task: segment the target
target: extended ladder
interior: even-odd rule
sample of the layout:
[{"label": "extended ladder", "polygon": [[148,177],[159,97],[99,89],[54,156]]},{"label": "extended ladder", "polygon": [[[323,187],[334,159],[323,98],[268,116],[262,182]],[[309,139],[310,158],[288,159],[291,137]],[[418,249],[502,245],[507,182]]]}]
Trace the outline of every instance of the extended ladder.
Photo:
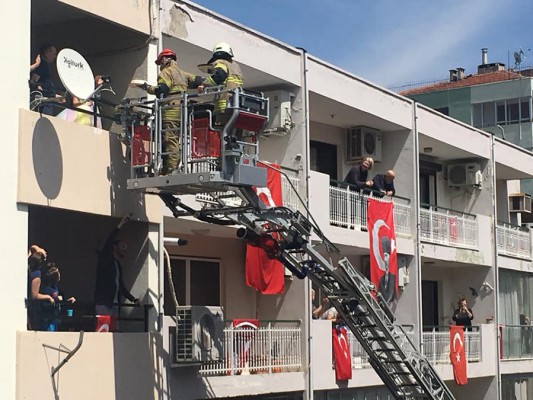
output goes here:
[{"label": "extended ladder", "polygon": [[393,323],[394,318],[392,313],[375,289],[374,285],[352,266],[346,258],[339,259],[339,251],[323,234],[315,223],[301,213],[284,207],[266,208],[259,202],[254,191],[248,187],[234,188],[234,193],[242,199],[242,207],[225,207],[224,197],[215,197],[216,207],[196,211],[183,204],[177,197],[170,193],[159,193],[176,218],[182,215],[191,215],[205,222],[228,225],[237,224],[245,226],[238,231],[238,236],[246,239],[253,245],[263,248],[270,257],[278,259],[300,279],[307,277],[320,287],[368,354],[370,364],[396,399],[430,399],[453,400],[454,397],[428,361],[416,348],[401,327]]}]

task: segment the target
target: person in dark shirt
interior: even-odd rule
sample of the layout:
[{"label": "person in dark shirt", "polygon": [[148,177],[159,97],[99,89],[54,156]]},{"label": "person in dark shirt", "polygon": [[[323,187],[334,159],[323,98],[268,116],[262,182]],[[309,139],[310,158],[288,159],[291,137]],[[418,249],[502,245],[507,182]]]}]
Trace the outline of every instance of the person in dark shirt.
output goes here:
[{"label": "person in dark shirt", "polygon": [[358,189],[368,189],[372,188],[373,184],[373,180],[368,180],[368,171],[372,169],[374,162],[371,157],[365,157],[360,163],[359,165],[352,167],[346,176],[343,182],[353,185]]},{"label": "person in dark shirt", "polygon": [[[56,88],[52,80],[51,69],[57,57],[57,51],[56,47],[48,43],[41,46],[39,54],[35,61],[35,63],[30,66],[30,87],[32,91],[32,97],[35,97],[40,92],[41,97],[50,98],[56,98]],[[40,111],[44,114],[53,115],[53,108],[52,104],[45,104],[40,107]]]},{"label": "person in dark shirt", "polygon": [[395,189],[394,184],[395,174],[393,170],[388,170],[384,174],[380,174],[376,175],[373,179],[373,185],[372,189],[382,194],[382,195],[393,196],[395,193]]},{"label": "person in dark shirt", "polygon": [[138,305],[140,301],[132,295],[123,283],[121,262],[127,254],[128,246],[125,241],[118,239],[118,234],[120,230],[129,220],[129,216],[125,216],[120,222],[116,228],[110,233],[98,258],[94,298],[95,310],[96,314],[118,316],[120,309],[115,305],[120,304],[122,297],[126,297],[130,301]]},{"label": "person in dark shirt", "polygon": [[468,308],[466,299],[463,296],[458,302],[458,309],[455,310],[452,318],[454,322],[458,325],[467,327],[466,329],[470,330],[472,325],[471,321],[472,321],[474,317],[472,310]]}]

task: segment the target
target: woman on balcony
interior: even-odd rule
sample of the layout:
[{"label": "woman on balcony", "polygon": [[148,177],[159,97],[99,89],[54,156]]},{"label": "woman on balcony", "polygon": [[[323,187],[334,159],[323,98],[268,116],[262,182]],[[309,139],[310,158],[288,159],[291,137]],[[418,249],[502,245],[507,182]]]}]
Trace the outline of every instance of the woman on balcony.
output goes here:
[{"label": "woman on balcony", "polygon": [[352,167],[346,176],[344,182],[354,186],[358,189],[368,189],[372,188],[373,184],[373,180],[368,180],[368,171],[372,169],[374,162],[373,158],[369,157],[365,157],[359,165]]}]

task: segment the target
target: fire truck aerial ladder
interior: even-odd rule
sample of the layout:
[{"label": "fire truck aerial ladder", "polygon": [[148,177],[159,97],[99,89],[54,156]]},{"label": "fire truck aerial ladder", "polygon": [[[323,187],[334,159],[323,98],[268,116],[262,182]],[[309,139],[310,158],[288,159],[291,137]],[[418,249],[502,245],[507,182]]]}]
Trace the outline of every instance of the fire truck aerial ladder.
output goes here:
[{"label": "fire truck aerial ladder", "polygon": [[[175,217],[190,216],[207,223],[242,226],[237,231],[237,236],[266,251],[269,257],[277,259],[300,279],[309,278],[323,291],[368,354],[370,363],[395,399],[427,399],[454,400],[453,395],[428,361],[413,344],[401,326],[394,324],[394,316],[371,282],[352,266],[346,258],[341,258],[337,247],[327,239],[309,213],[304,214],[286,207],[267,207],[259,199],[253,187],[266,187],[266,168],[274,168],[258,160],[258,137],[268,120],[268,100],[262,94],[235,89],[228,91],[217,86],[202,94],[182,93],[151,101],[144,99],[126,99],[120,106],[125,141],[130,145],[131,177],[127,183],[128,188],[158,194]],[[181,161],[178,173],[167,175],[160,174],[165,153],[161,142],[162,112],[176,98],[181,99],[180,157]],[[225,94],[230,96],[224,125],[216,125],[219,116],[214,115],[212,102]],[[202,209],[194,209],[183,203],[180,195],[207,193],[210,199]]]}]

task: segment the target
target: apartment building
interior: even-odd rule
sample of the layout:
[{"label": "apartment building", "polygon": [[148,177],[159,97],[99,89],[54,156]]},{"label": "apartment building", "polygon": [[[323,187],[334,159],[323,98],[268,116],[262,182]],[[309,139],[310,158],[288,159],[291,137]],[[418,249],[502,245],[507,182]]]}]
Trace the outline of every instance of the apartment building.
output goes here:
[{"label": "apartment building", "polygon": [[[113,92],[102,95],[111,103],[145,95],[127,84],[134,79],[157,80],[156,55],[163,46],[176,50],[180,67],[195,73],[210,58],[212,45],[221,40],[230,43],[243,70],[246,88],[267,93],[271,100],[271,120],[260,142],[260,159],[280,164],[285,172],[284,203],[292,208],[309,209],[324,233],[360,271],[368,267],[369,242],[364,211],[367,197],[340,185],[349,168],[366,153],[376,160],[372,173],[396,170],[395,222],[399,263],[404,273],[394,314],[458,399],[525,398],[531,393],[532,348],[525,316],[530,316],[529,279],[532,271],[531,232],[510,225],[517,214],[510,209],[508,196],[517,191],[518,179],[533,178],[533,153],[353,75],[288,44],[284,44],[187,1],[139,1],[34,0],[2,9],[2,30],[10,59],[0,67],[8,85],[1,101],[5,119],[5,182],[1,204],[6,230],[2,251],[11,268],[7,271],[6,326],[2,334],[2,398],[30,399],[37,398],[173,399],[234,398],[341,399],[392,398],[370,366],[362,347],[351,337],[353,379],[337,383],[332,365],[331,322],[310,319],[310,283],[287,273],[283,295],[261,295],[244,284],[245,243],[236,237],[236,228],[210,224],[187,217],[175,219],[158,197],[125,188],[130,172],[128,151],[120,139],[121,127],[111,120],[103,119],[103,130],[30,111],[28,100],[28,66],[43,41],[76,50],[85,56],[95,73],[111,75]],[[39,243],[61,267],[63,292],[77,296],[79,304],[92,304],[97,252],[110,230],[128,213],[134,214],[122,233],[130,247],[123,280],[144,306],[125,309],[119,332],[103,334],[89,331],[92,319],[80,306],[68,331],[38,332],[26,329],[27,272],[23,268],[28,244]],[[180,305],[205,306],[224,313],[218,340],[225,345],[216,361],[180,363],[174,343],[175,319],[169,280],[164,269],[165,249],[169,254],[175,291]],[[466,334],[469,385],[455,386],[449,358],[448,326],[458,298],[465,296],[473,311],[475,328]],[[256,318],[260,325],[253,339],[238,336],[230,321]],[[247,340],[254,358],[244,365],[237,350]],[[189,195],[180,198],[194,207],[202,207],[205,197]],[[186,247],[164,238],[188,239]],[[112,116],[113,108],[104,108],[103,113]],[[67,364],[60,362],[72,352]]]}]

